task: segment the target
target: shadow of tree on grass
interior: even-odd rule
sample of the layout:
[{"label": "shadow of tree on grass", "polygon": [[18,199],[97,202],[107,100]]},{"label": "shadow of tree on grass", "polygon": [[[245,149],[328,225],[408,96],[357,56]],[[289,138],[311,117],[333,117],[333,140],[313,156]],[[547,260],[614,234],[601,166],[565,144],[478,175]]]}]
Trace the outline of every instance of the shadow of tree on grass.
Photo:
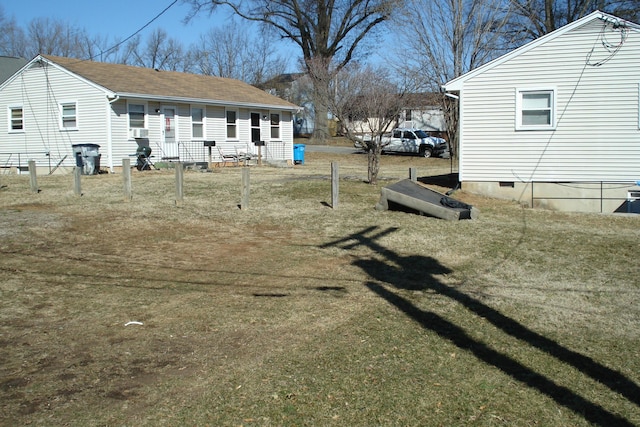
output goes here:
[{"label": "shadow of tree on grass", "polygon": [[365,284],[370,290],[400,310],[424,328],[430,330],[489,365],[493,366],[530,388],[535,389],[594,424],[602,426],[630,426],[635,425],[626,419],[579,395],[570,389],[541,374],[469,335],[463,328],[435,313],[418,307],[395,290],[430,290],[458,302],[471,312],[488,321],[508,335],[550,355],[562,363],[571,366],[617,393],[636,405],[640,407],[640,387],[621,373],[605,366],[582,354],[564,347],[555,341],[531,330],[517,321],[463,292],[442,283],[434,276],[452,272],[433,258],[421,256],[403,256],[377,243],[380,238],[398,230],[394,228],[379,231],[377,227],[369,227],[342,239],[326,244],[321,247],[339,247],[343,249],[352,249],[358,246],[367,246],[385,259],[358,259],[353,262],[373,279]]}]

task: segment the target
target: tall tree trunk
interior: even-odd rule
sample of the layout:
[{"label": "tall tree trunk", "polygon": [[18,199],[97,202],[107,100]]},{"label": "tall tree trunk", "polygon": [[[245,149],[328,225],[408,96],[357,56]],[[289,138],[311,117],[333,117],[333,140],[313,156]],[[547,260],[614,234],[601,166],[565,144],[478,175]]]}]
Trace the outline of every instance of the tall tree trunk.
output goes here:
[{"label": "tall tree trunk", "polygon": [[313,139],[318,142],[325,142],[329,138],[328,113],[328,109],[324,102],[318,100],[315,104],[315,122],[314,124]]},{"label": "tall tree trunk", "polygon": [[380,160],[382,149],[381,145],[378,141],[368,152],[368,182],[372,185],[376,185],[380,166]]}]

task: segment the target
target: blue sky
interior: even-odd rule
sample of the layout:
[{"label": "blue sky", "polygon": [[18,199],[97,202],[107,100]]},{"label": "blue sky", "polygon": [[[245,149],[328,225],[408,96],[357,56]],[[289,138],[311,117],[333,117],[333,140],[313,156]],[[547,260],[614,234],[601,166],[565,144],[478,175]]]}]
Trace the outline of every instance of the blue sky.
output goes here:
[{"label": "blue sky", "polygon": [[[47,17],[64,21],[77,28],[83,28],[93,35],[107,36],[111,41],[116,38],[123,40],[137,31],[171,4],[174,0],[0,0],[0,4],[6,19],[14,18],[21,27],[26,28],[31,19]],[[163,28],[170,36],[179,40],[187,47],[212,27],[221,27],[232,22],[231,14],[225,9],[221,9],[214,15],[210,16],[204,12],[187,24],[182,23],[190,10],[189,6],[179,0],[161,16],[140,33],[143,39],[156,28]],[[250,32],[250,24],[238,20],[238,25],[246,26]],[[285,51],[291,46],[282,46]]]}]

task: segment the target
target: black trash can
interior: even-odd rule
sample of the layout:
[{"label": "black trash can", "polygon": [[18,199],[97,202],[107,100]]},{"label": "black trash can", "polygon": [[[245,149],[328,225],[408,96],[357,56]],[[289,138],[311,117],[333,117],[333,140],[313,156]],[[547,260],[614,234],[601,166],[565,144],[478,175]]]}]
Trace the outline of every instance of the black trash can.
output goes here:
[{"label": "black trash can", "polygon": [[82,169],[82,175],[91,175],[98,174],[100,169],[100,159],[101,155],[99,152],[99,144],[76,144],[72,146],[76,162],[76,166]]}]

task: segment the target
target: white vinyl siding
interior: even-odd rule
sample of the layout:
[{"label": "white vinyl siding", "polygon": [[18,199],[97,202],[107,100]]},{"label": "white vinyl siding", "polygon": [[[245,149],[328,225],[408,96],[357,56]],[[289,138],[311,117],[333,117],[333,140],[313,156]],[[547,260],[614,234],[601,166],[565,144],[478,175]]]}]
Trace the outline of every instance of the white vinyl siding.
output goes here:
[{"label": "white vinyl siding", "polygon": [[[166,105],[176,106],[176,126],[179,131],[178,140],[187,144],[193,137],[192,107],[203,109],[203,135],[208,140],[214,140],[219,144],[224,144],[227,139],[226,110],[234,111],[235,138],[229,141],[229,146],[250,144],[250,111],[258,111],[261,116],[269,114],[268,108],[249,106],[243,109],[236,106],[193,104],[187,101],[166,103],[159,99],[116,98],[113,93],[54,65],[35,64],[26,68],[18,77],[5,83],[0,90],[0,111],[4,112],[5,118],[0,121],[0,144],[3,148],[0,161],[4,160],[3,154],[30,153],[22,158],[36,160],[38,167],[58,166],[58,172],[64,172],[75,165],[72,146],[76,144],[99,144],[102,168],[121,167],[123,159],[133,159],[139,142],[130,138],[131,125],[148,128],[148,142],[158,160],[163,155],[160,148],[164,126],[160,110]],[[292,152],[287,151],[279,158],[283,146],[291,147],[293,141],[290,111],[283,112],[274,107],[272,111],[280,114],[281,141],[269,148],[270,158],[279,159],[292,159]],[[64,120],[72,128],[74,114],[72,106],[66,104],[75,104],[76,132],[60,132]],[[261,120],[262,134],[265,140],[269,134],[269,120]],[[140,105],[136,110],[131,124],[129,105]]]},{"label": "white vinyl siding", "polygon": [[[39,167],[54,166],[61,162],[57,170],[75,166],[75,161],[71,145],[91,143],[99,144],[102,156],[101,165],[108,165],[107,120],[107,98],[104,91],[56,67],[35,65],[25,69],[18,78],[6,82],[0,93],[0,111],[9,111],[10,107],[22,106],[22,130],[11,130],[10,119],[0,120],[0,143],[3,153],[29,153],[29,159],[34,159]],[[76,116],[80,126],[76,132],[60,132],[61,117],[60,104],[69,101],[76,103]],[[21,133],[19,139],[15,138],[17,132]]]},{"label": "white vinyl siding", "polygon": [[[603,21],[595,20],[511,58],[465,81],[460,94],[461,114],[460,180],[465,181],[492,181],[519,182],[542,181],[556,182],[597,181],[636,181],[640,176],[639,88],[640,34],[636,31],[629,31],[627,40],[620,50],[601,66],[589,66],[586,59],[602,31]],[[520,131],[518,127],[518,92],[528,88],[553,90],[551,125],[531,132]]]}]

